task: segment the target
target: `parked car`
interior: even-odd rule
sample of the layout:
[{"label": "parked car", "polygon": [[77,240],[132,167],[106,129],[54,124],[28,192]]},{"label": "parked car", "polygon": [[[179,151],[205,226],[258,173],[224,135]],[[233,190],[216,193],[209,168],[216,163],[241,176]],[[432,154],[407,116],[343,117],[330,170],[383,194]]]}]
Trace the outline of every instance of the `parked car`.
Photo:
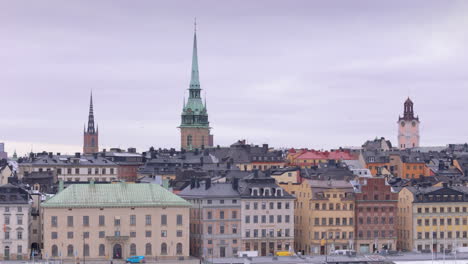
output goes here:
[{"label": "parked car", "polygon": [[126,263],[145,263],[145,257],[143,256],[132,256],[126,259]]}]

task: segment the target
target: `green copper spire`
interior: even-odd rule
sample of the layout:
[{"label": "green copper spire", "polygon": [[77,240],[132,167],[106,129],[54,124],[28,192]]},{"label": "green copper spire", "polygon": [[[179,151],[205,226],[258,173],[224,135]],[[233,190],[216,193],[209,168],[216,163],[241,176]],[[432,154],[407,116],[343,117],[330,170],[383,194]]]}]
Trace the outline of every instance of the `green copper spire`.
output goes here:
[{"label": "green copper spire", "polygon": [[206,100],[204,104],[201,97],[201,90],[199,76],[197,46],[196,23],[195,21],[194,39],[193,43],[191,77],[189,88],[189,94],[187,102],[185,104],[185,96],[184,99],[184,106],[182,114],[182,118],[181,127],[200,127],[207,128],[209,127],[208,114],[206,108]]},{"label": "green copper spire", "polygon": [[196,22],[195,20],[194,39],[193,45],[192,60],[191,80],[190,83],[190,89],[200,89],[199,73],[198,66],[197,44],[196,29]]}]

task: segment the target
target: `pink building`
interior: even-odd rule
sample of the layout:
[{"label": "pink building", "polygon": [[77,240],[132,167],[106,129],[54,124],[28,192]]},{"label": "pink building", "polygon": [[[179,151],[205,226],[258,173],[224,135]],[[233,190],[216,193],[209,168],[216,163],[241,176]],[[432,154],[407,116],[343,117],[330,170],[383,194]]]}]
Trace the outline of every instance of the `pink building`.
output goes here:
[{"label": "pink building", "polygon": [[408,98],[404,104],[404,114],[402,118],[400,115],[398,122],[398,145],[400,149],[419,147],[420,138],[419,131],[419,124],[420,122],[418,116],[414,116],[413,106],[413,102]]}]

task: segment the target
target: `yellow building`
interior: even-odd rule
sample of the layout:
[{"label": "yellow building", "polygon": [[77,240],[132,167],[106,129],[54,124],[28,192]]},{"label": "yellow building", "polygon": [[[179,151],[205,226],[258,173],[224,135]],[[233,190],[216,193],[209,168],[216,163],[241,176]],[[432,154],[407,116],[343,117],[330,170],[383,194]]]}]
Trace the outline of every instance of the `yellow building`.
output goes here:
[{"label": "yellow building", "polygon": [[272,170],[271,176],[275,179],[277,183],[301,183],[300,170],[298,167],[286,167],[288,168],[277,169],[273,171]]},{"label": "yellow building", "polygon": [[424,188],[412,187],[406,187],[400,191],[399,195],[398,210],[398,248],[403,250],[425,252],[443,252],[444,249],[452,250],[460,247],[464,247],[468,246],[468,223],[467,225],[468,215],[467,211],[468,203],[468,187],[449,187],[446,183],[442,187],[436,186]]},{"label": "yellow building", "polygon": [[348,182],[342,181],[305,180],[299,184],[288,183],[280,185],[290,193],[296,195],[295,210],[295,250],[301,251],[305,254],[327,254],[339,249],[348,249],[353,248],[354,240],[354,194],[352,185]]}]

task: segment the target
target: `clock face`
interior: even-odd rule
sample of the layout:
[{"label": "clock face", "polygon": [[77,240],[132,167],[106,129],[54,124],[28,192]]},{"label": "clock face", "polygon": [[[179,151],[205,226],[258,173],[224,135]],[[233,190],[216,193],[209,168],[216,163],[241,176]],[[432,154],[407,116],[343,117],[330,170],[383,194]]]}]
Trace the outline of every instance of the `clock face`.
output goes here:
[{"label": "clock face", "polygon": [[405,122],[403,120],[401,123],[402,128],[403,127],[405,126]]}]

